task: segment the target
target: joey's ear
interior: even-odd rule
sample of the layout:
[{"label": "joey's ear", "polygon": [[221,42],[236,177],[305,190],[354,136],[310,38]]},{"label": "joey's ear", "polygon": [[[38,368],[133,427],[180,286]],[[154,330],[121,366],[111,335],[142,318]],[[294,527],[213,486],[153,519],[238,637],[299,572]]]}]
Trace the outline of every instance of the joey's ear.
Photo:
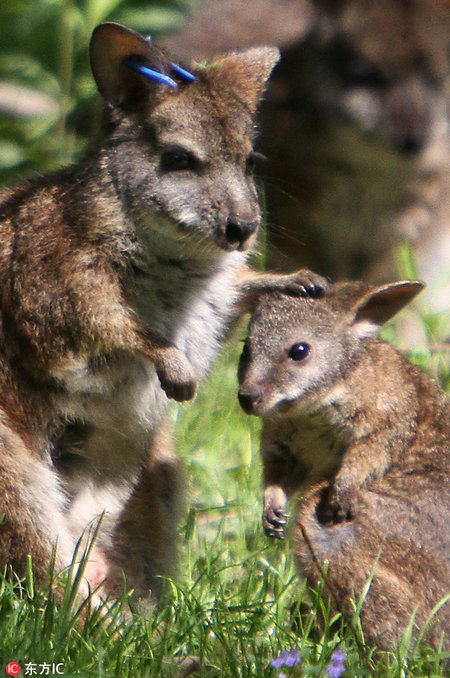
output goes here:
[{"label": "joey's ear", "polygon": [[124,104],[146,93],[151,86],[157,86],[147,78],[126,65],[126,61],[130,59],[134,62],[163,74],[168,73],[168,62],[160,51],[151,42],[135,31],[117,23],[111,22],[106,22],[97,26],[93,32],[90,44],[90,56],[91,68],[100,93],[106,101],[115,104]]},{"label": "joey's ear", "polygon": [[271,72],[278,61],[280,56],[279,50],[275,47],[262,46],[248,49],[249,50],[229,54],[208,66],[209,76],[215,83],[217,88],[226,89],[236,92],[238,98],[248,106],[252,112],[256,109],[258,102],[262,95]]},{"label": "joey's ear", "polygon": [[354,308],[354,317],[352,323],[352,329],[357,336],[361,337],[376,333],[383,323],[390,319],[413,299],[426,285],[420,281],[400,281],[375,288],[361,297]]}]

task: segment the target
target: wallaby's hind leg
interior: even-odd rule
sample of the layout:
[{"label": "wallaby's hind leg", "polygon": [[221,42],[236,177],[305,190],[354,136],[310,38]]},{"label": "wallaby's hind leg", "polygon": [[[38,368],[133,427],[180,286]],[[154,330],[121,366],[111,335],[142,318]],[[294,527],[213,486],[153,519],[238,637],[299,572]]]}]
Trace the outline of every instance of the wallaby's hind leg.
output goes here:
[{"label": "wallaby's hind leg", "polygon": [[20,577],[24,575],[27,555],[31,555],[34,573],[38,582],[42,580],[48,570],[53,549],[56,548],[55,565],[57,572],[70,564],[74,549],[74,543],[67,529],[63,512],[64,504],[64,496],[59,484],[57,475],[49,466],[32,454],[19,435],[0,419],[0,568],[9,563]]},{"label": "wallaby's hind leg", "polygon": [[122,570],[128,586],[133,589],[137,598],[147,598],[151,589],[153,599],[159,595],[163,582],[157,575],[173,576],[176,563],[177,528],[180,498],[183,494],[181,487],[181,473],[178,460],[173,450],[173,440],[167,428],[163,425],[155,434],[147,459],[140,478],[121,515],[113,537],[113,552],[108,554],[111,565],[109,578],[106,583],[106,589],[117,595],[123,590]]}]

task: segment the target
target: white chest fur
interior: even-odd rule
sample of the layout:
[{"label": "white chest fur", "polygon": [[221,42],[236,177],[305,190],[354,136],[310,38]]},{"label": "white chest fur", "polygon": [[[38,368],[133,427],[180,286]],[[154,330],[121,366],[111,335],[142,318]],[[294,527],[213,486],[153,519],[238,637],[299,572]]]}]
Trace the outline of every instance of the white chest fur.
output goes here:
[{"label": "white chest fur", "polygon": [[[88,457],[92,465],[112,474],[128,474],[129,464],[138,463],[154,428],[160,423],[169,401],[161,387],[152,364],[132,355],[121,354],[105,361],[94,363],[89,355],[72,357],[54,375],[65,388],[56,405],[57,412],[71,420],[80,421],[89,428],[89,434],[78,453]],[[220,342],[234,312],[237,289],[236,279],[243,262],[243,255],[239,253],[223,253],[220,259],[202,270],[197,262],[174,260],[165,262],[143,271],[134,281],[130,296],[133,308],[143,325],[167,339],[184,353],[194,369],[197,380],[201,380],[206,374],[219,349]]]}]

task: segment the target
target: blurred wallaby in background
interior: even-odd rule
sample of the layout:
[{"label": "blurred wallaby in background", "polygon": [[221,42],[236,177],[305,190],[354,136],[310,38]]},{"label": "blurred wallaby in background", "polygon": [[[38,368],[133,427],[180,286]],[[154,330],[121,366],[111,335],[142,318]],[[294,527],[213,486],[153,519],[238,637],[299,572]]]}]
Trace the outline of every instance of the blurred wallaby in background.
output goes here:
[{"label": "blurred wallaby in background", "polygon": [[450,272],[450,184],[449,79],[450,4],[445,0],[256,0],[248,4],[236,0],[214,0],[199,5],[185,27],[166,41],[175,53],[184,57],[262,43],[278,44],[282,54],[262,107],[260,148],[269,158],[261,173],[265,183],[269,231],[268,264],[283,269],[301,263],[333,278],[363,278],[379,282],[397,274],[391,247],[403,239],[411,244],[420,277],[426,280],[436,307],[447,307],[450,287],[442,286]]},{"label": "blurred wallaby in background", "polygon": [[[433,608],[450,592],[450,494],[449,489],[450,403],[436,382],[376,335],[380,326],[404,306],[424,287],[420,282],[404,281],[378,287],[363,283],[339,283],[330,286],[323,298],[302,300],[278,293],[262,295],[254,309],[239,367],[239,401],[246,412],[263,418],[261,450],[264,472],[263,527],[268,536],[283,537],[288,497],[297,496],[298,502],[292,526],[294,549],[300,569],[312,587],[321,579],[321,570],[328,561],[327,580],[333,593],[331,604],[333,612],[343,611],[352,617],[351,599],[357,601],[374,573],[360,616],[366,638],[387,649],[398,639],[416,610],[413,629],[415,637]],[[430,640],[437,646],[442,632],[449,632],[450,602],[437,613],[438,623],[428,630]],[[331,592],[326,585],[323,592],[327,599]]]}]

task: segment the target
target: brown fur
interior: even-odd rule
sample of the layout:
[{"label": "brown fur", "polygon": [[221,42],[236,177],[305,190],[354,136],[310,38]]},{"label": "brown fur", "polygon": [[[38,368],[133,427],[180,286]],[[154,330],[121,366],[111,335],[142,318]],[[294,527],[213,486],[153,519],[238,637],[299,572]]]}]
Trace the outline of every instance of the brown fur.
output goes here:
[{"label": "brown fur", "polygon": [[[366,637],[387,648],[398,639],[417,606],[413,630],[415,636],[433,607],[447,594],[450,581],[448,523],[450,516],[449,487],[450,403],[435,381],[409,362],[391,346],[374,336],[379,326],[398,311],[423,287],[419,282],[403,282],[377,287],[359,283],[332,284],[324,297],[314,300],[302,300],[277,293],[262,296],[256,305],[239,368],[239,399],[246,412],[263,417],[261,452],[264,466],[264,529],[269,536],[283,537],[288,497],[298,494],[296,521],[293,526],[294,550],[301,570],[311,586],[321,577],[301,530],[302,525],[321,567],[329,561],[328,580],[333,590],[332,609],[351,613],[350,599],[361,595],[374,567],[374,577],[362,609],[361,620]],[[438,613],[438,623],[427,635],[436,646],[441,633],[449,627],[449,604]]]}]

